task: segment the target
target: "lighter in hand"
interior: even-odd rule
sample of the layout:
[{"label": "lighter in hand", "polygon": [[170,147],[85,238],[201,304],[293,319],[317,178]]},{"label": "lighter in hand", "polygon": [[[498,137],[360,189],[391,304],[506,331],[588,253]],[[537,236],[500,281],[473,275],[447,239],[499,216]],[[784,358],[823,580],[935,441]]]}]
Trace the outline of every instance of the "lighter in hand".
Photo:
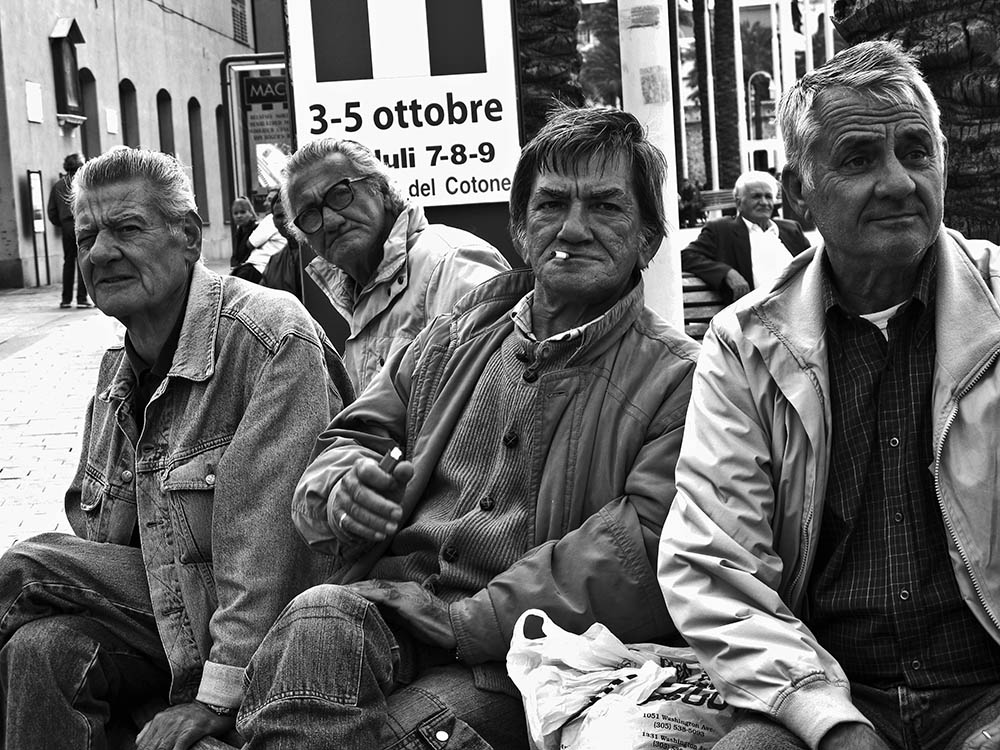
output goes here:
[{"label": "lighter in hand", "polygon": [[387,473],[391,474],[400,460],[402,460],[403,454],[401,450],[398,446],[394,446],[382,457],[379,463],[379,468]]}]

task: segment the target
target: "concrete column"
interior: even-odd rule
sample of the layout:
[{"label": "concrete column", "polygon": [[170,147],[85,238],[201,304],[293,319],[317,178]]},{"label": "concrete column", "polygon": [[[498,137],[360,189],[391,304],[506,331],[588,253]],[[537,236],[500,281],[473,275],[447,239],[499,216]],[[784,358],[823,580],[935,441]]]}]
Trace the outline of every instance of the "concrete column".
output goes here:
[{"label": "concrete column", "polygon": [[[677,194],[677,176],[680,165],[674,164],[675,140],[671,86],[671,68],[668,0],[619,0],[619,34],[621,54],[623,109],[635,115],[647,128],[651,139],[668,157],[668,171],[663,190],[666,213],[670,226],[676,228],[679,224]],[[647,305],[679,329],[683,329],[683,307],[679,248],[667,238],[644,275]]]}]

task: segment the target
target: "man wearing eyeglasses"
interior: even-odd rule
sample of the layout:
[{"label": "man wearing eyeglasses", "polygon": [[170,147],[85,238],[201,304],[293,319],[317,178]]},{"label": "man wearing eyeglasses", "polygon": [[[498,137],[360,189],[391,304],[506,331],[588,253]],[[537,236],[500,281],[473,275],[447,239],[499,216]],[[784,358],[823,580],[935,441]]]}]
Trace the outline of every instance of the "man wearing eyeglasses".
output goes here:
[{"label": "man wearing eyeglasses", "polygon": [[315,321],[291,297],[230,276],[221,277],[200,264],[202,225],[184,166],[168,154],[118,147],[82,165],[74,180],[73,208],[81,274],[98,309],[125,325],[124,344],[106,352],[86,417],[78,471],[64,499],[73,534],[48,533],[16,543],[0,561],[0,750],[116,747],[134,706],[156,704],[136,743],[138,750],[185,749],[206,735],[227,736],[243,694],[243,670],[273,619],[296,593],[326,578],[332,569],[327,558],[311,553],[298,537],[290,519],[291,498],[316,436],[353,393],[338,355]]},{"label": "man wearing eyeglasses", "polygon": [[323,139],[305,144],[290,159],[286,167],[285,208],[297,236],[318,255],[306,269],[351,327],[343,359],[357,391],[363,391],[395,350],[409,342],[433,318],[449,311],[462,296],[480,283],[510,268],[503,256],[485,241],[463,230],[428,223],[421,208],[407,201],[396,187],[386,166],[366,146],[351,140]]}]

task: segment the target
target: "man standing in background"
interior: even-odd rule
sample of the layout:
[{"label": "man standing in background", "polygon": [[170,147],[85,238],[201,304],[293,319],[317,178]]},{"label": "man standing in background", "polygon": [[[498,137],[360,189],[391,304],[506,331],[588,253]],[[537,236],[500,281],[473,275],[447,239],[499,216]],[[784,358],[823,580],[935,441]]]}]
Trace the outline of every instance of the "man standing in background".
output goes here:
[{"label": "man standing in background", "polygon": [[77,266],[77,247],[74,221],[69,201],[73,178],[78,169],[84,164],[84,157],[78,153],[73,153],[66,156],[63,165],[64,173],[56,183],[50,194],[47,206],[47,214],[50,222],[61,228],[64,257],[62,280],[62,295],[60,308],[71,308],[75,275],[77,283],[77,308],[88,308],[92,306],[88,299],[87,292],[80,272]]}]

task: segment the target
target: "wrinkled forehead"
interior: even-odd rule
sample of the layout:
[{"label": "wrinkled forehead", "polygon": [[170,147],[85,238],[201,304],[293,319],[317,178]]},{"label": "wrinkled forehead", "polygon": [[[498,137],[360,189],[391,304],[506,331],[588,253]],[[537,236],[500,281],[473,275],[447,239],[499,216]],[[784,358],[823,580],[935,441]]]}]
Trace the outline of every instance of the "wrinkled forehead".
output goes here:
[{"label": "wrinkled forehead", "polygon": [[599,152],[587,154],[566,154],[552,153],[547,155],[540,163],[536,177],[545,174],[556,175],[564,177],[583,177],[602,178],[610,174],[618,176],[624,173],[631,179],[632,166],[631,160],[619,151],[607,152]]},{"label": "wrinkled forehead", "polygon": [[151,220],[165,217],[157,202],[155,192],[147,181],[140,178],[134,178],[128,180],[78,188],[74,205],[75,223],[92,225],[114,223],[126,218],[140,218]]},{"label": "wrinkled forehead", "polygon": [[741,195],[747,196],[756,195],[763,195],[767,194],[774,195],[774,187],[769,183],[765,181],[751,181],[744,183],[741,189]]},{"label": "wrinkled forehead", "polygon": [[343,152],[334,152],[326,155],[320,160],[311,163],[292,174],[288,175],[286,188],[290,204],[294,209],[320,202],[328,189],[334,184],[347,178],[354,179],[363,175]]}]

